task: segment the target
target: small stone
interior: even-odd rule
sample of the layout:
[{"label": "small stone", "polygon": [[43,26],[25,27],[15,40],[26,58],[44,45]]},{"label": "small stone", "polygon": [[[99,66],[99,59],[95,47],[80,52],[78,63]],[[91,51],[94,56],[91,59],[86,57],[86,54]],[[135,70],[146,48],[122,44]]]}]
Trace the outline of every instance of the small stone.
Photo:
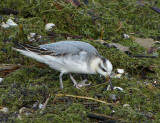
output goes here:
[{"label": "small stone", "polygon": [[151,113],[149,112],[145,114],[148,119],[155,119],[154,115]]},{"label": "small stone", "polygon": [[117,99],[115,94],[111,94],[110,97],[113,101],[116,101]]}]

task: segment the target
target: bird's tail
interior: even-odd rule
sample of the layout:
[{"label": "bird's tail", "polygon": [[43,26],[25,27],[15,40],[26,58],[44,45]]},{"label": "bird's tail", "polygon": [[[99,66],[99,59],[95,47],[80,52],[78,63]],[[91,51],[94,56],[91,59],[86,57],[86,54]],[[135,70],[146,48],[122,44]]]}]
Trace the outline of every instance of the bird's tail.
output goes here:
[{"label": "bird's tail", "polygon": [[18,43],[19,42],[14,42],[15,46],[16,47],[13,47],[14,50],[18,50],[19,48],[19,50],[30,51],[38,53],[42,51],[47,51],[39,47],[26,44]]},{"label": "bird's tail", "polygon": [[44,49],[40,47],[26,44],[24,44],[16,42],[17,43],[13,43],[15,44],[15,48],[14,46],[13,49],[19,52],[25,51],[32,52],[36,53],[40,55],[46,55],[52,53],[53,53],[53,52],[46,49]]},{"label": "bird's tail", "polygon": [[20,52],[21,54],[34,59],[40,62],[45,63],[45,59],[41,54],[40,52],[39,54],[40,50],[44,50],[45,49],[40,49],[40,47],[33,46],[25,44],[20,43],[16,43],[16,47],[13,47],[13,50]]}]

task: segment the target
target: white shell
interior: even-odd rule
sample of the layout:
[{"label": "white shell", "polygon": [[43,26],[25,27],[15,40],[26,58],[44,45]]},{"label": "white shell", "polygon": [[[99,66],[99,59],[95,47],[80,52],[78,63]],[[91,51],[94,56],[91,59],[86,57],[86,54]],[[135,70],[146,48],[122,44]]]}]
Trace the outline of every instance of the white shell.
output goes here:
[{"label": "white shell", "polygon": [[32,39],[36,34],[37,33],[35,33],[31,33],[29,34]]},{"label": "white shell", "polygon": [[124,104],[123,107],[130,107],[130,105],[128,104]]},{"label": "white shell", "polygon": [[1,27],[4,28],[9,28],[9,25],[4,22],[2,22]]},{"label": "white shell", "polygon": [[117,71],[119,74],[123,74],[124,73],[124,69],[117,69]]},{"label": "white shell", "polygon": [[126,108],[131,109],[130,105],[128,104],[124,104],[123,107]]},{"label": "white shell", "polygon": [[121,91],[125,90],[124,89],[120,87],[115,87],[113,88],[114,90],[117,89]]},{"label": "white shell", "polygon": [[7,24],[11,27],[15,27],[18,26],[12,19],[8,19],[6,23]]},{"label": "white shell", "polygon": [[0,78],[0,83],[2,83],[3,79],[4,78]]},{"label": "white shell", "polygon": [[125,39],[130,38],[130,36],[126,34],[123,34],[123,35]]},{"label": "white shell", "polygon": [[35,41],[34,36],[35,38],[36,33],[30,33],[27,37],[29,41]]},{"label": "white shell", "polygon": [[1,112],[8,113],[9,112],[8,108],[4,107],[1,109],[0,110]]},{"label": "white shell", "polygon": [[47,23],[45,26],[45,30],[48,31],[49,31],[56,25],[52,23]]},{"label": "white shell", "polygon": [[44,105],[43,104],[39,104],[39,109],[42,109]]},{"label": "white shell", "polygon": [[122,74],[115,74],[114,78],[121,78]]}]

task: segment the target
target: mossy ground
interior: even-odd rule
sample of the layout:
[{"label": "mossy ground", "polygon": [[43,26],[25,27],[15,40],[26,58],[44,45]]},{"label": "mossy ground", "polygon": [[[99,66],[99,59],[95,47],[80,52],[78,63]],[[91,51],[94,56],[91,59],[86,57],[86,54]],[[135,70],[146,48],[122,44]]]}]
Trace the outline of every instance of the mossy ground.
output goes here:
[{"label": "mossy ground", "polygon": [[[46,1],[42,0],[32,1],[8,0],[0,3],[0,7],[4,7],[16,10],[20,13],[16,16],[10,15],[10,16],[0,12],[3,17],[0,22],[5,21],[12,16],[13,20],[17,18],[19,27],[6,29],[1,28],[0,33],[0,64],[20,64],[24,66],[22,68],[12,72],[6,76],[0,76],[4,78],[4,80],[0,85],[0,106],[7,107],[11,111],[7,114],[8,120],[5,121],[28,122],[98,122],[98,120],[94,120],[87,117],[87,115],[91,112],[107,115],[115,117],[115,120],[130,122],[160,122],[160,76],[159,78],[160,73],[159,69],[160,61],[159,57],[155,58],[143,58],[141,59],[130,57],[124,53],[114,48],[109,48],[95,41],[96,40],[103,38],[106,43],[116,42],[125,46],[131,47],[130,49],[133,55],[146,55],[146,49],[136,44],[132,38],[125,39],[121,36],[124,34],[130,34],[132,31],[134,37],[142,37],[147,38],[150,36],[160,36],[160,14],[157,13],[150,8],[152,6],[160,7],[158,1],[154,0],[152,2],[145,0],[146,4],[142,5],[137,4],[137,0],[128,1],[130,0],[103,0],[89,1],[89,5],[85,5],[82,0],[81,1],[81,7],[76,7],[70,4],[67,4],[61,0],[57,2],[52,0]],[[60,90],[59,77],[58,79],[59,72],[50,69],[49,67],[40,65],[37,61],[23,56],[12,50],[13,42],[16,41],[24,43],[28,42],[26,37],[29,33],[33,32],[43,36],[47,36],[47,33],[44,29],[45,24],[50,22],[54,23],[56,26],[55,30],[56,34],[65,33],[78,36],[82,34],[83,38],[81,40],[89,43],[96,47],[100,54],[110,60],[114,67],[114,72],[118,68],[123,68],[128,75],[118,79],[112,79],[113,85],[122,87],[124,91],[115,90],[113,91],[102,91],[108,84],[105,80],[97,75],[89,75],[88,79],[93,84],[89,87],[85,87],[81,89],[76,89],[67,75],[63,75],[64,89]],[[35,102],[44,103],[50,93],[51,95],[46,109],[41,113],[41,109],[34,109],[32,115],[27,116],[23,116],[22,120],[18,119],[15,112],[18,112],[21,107],[31,108]],[[62,100],[58,98],[54,100],[56,94],[67,94],[79,96],[91,97],[108,102],[113,103],[113,105],[109,105],[98,103],[95,105],[84,105],[85,102],[95,102],[90,100],[75,98],[67,98]],[[153,65],[155,66],[153,70],[154,72],[147,71],[146,76],[153,78],[154,79],[143,79],[141,76],[141,71]],[[110,98],[111,93],[117,95],[120,101],[113,102]],[[78,82],[84,78],[76,74],[74,76]],[[42,41],[46,43],[53,42],[49,39],[43,37]],[[59,36],[54,40],[65,40],[63,36]],[[124,108],[123,104],[129,104],[130,108]],[[117,31],[120,26],[120,22],[122,25],[121,29]],[[42,42],[40,41],[34,44],[41,44]],[[156,80],[157,84],[153,84]]]}]

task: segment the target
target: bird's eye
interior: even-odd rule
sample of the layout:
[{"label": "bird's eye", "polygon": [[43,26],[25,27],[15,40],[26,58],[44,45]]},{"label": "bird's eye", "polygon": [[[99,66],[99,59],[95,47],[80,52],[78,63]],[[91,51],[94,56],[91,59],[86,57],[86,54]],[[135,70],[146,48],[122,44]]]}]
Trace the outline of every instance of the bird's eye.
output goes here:
[{"label": "bird's eye", "polygon": [[103,70],[101,71],[107,72],[103,67],[99,64],[99,67]]},{"label": "bird's eye", "polygon": [[105,72],[107,72],[104,68],[100,68]]}]

